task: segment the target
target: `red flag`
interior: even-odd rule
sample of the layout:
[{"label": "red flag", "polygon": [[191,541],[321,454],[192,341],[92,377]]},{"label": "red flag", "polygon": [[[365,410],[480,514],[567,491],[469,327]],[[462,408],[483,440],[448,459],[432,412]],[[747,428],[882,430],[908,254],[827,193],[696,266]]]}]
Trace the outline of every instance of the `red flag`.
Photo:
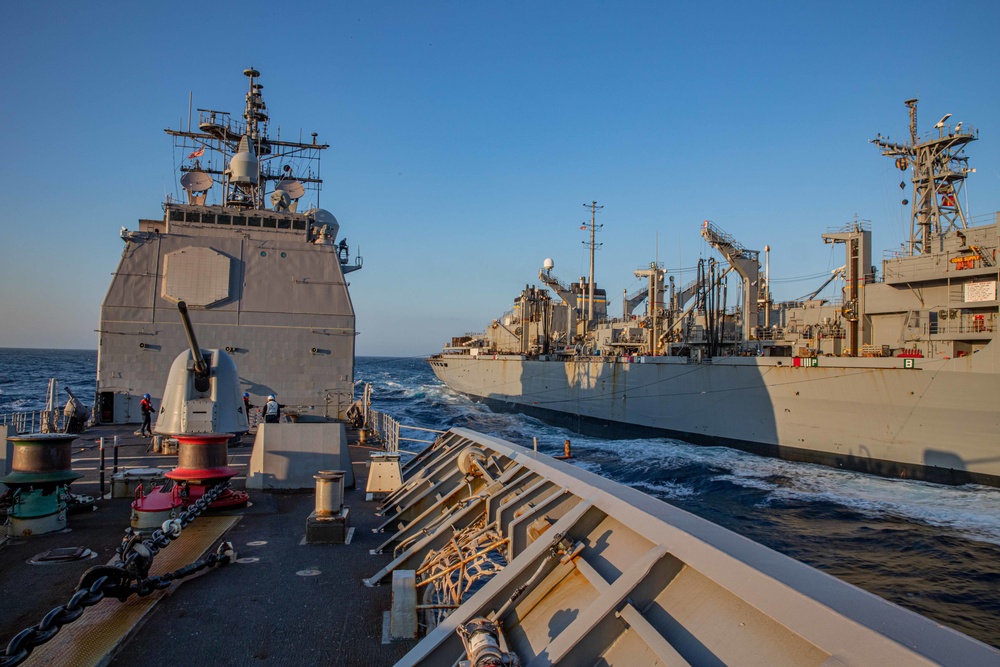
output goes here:
[{"label": "red flag", "polygon": [[188,155],[187,159],[192,159],[200,157],[204,154],[205,149],[203,145],[202,147],[195,151],[194,151]]},{"label": "red flag", "polygon": [[581,225],[580,229],[582,230],[586,230],[587,228],[587,226],[585,225]]}]

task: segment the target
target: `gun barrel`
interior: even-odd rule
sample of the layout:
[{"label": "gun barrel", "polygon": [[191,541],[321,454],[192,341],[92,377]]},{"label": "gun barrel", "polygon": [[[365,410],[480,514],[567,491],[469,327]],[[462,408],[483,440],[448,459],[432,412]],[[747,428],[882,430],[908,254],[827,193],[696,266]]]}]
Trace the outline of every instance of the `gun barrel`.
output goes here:
[{"label": "gun barrel", "polygon": [[194,366],[196,375],[203,377],[207,376],[209,371],[208,365],[202,355],[189,318],[186,303],[180,300],[177,305],[181,318],[182,323],[194,360]]}]

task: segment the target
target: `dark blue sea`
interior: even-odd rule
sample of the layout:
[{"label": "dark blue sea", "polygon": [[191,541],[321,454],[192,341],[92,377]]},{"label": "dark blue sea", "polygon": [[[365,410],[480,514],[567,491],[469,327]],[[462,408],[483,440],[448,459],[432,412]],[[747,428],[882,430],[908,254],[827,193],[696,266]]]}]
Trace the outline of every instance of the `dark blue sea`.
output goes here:
[{"label": "dark blue sea", "polygon": [[[460,425],[530,447],[535,436],[542,452],[561,453],[564,440],[570,439],[576,464],[666,501],[989,644],[1000,647],[1000,489],[977,486],[948,487],[919,482],[885,479],[811,465],[780,461],[720,447],[700,447],[669,439],[605,440],[585,437],[520,415],[499,414],[452,392],[438,381],[422,358],[358,358],[356,380],[374,384],[374,407],[407,424],[442,429]],[[88,404],[94,399],[96,352],[86,351],[0,349],[0,412],[43,409],[48,378],[55,377]]]}]

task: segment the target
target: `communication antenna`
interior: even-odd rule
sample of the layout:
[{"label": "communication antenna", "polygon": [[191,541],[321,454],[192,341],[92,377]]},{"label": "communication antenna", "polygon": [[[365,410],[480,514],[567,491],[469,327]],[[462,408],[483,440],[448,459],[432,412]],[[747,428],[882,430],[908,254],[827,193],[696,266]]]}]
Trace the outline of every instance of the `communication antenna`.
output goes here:
[{"label": "communication antenna", "polygon": [[[595,260],[595,251],[597,247],[604,244],[596,243],[596,232],[598,228],[602,228],[604,225],[595,225],[596,212],[604,208],[604,205],[598,206],[595,200],[589,204],[583,204],[583,207],[591,209],[591,220],[589,225],[590,233],[590,267],[589,282],[588,305],[588,322],[593,321],[593,308],[595,287],[594,284]],[[584,228],[588,227],[585,223]],[[588,244],[585,240],[583,243]]]}]

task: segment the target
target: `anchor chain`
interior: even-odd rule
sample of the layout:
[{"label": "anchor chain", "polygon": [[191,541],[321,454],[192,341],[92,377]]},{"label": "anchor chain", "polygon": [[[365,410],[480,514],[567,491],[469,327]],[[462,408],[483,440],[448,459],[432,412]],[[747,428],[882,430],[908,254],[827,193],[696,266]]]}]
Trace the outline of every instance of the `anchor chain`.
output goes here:
[{"label": "anchor chain", "polygon": [[120,559],[113,565],[96,566],[85,572],[69,601],[49,611],[39,623],[23,630],[14,637],[0,656],[0,667],[11,667],[22,663],[36,647],[48,642],[66,625],[80,618],[87,608],[97,604],[107,597],[115,598],[123,602],[133,595],[145,596],[170,586],[172,582],[191,575],[205,568],[228,564],[236,557],[231,542],[222,542],[213,554],[169,573],[150,577],[148,573],[156,554],[168,545],[228,487],[228,480],[212,488],[176,518],[168,520],[148,538],[143,539],[129,527],[120,546],[116,550]]}]

